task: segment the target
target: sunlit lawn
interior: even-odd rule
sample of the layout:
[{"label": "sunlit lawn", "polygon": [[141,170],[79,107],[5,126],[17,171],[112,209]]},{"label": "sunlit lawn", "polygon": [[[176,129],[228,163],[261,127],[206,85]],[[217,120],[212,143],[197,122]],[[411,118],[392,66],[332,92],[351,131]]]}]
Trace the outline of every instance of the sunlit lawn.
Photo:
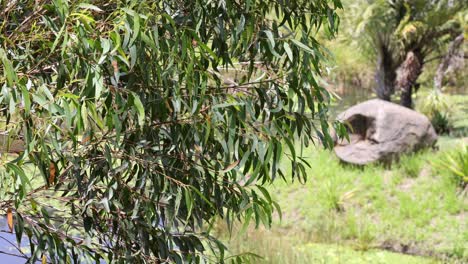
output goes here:
[{"label": "sunlit lawn", "polygon": [[[468,196],[460,193],[460,189],[448,172],[435,169],[432,163],[441,158],[444,152],[460,146],[463,140],[444,137],[439,140],[439,152],[431,150],[402,158],[400,164],[394,164],[390,170],[379,166],[370,166],[363,168],[343,166],[331,152],[313,147],[306,150],[304,156],[309,158],[312,166],[309,170],[309,179],[306,184],[277,182],[268,188],[280,205],[284,214],[281,222],[277,217],[271,230],[250,228],[244,235],[234,235],[230,240],[226,235],[225,240],[231,249],[231,253],[252,252],[264,257],[259,263],[435,263],[442,260],[457,263],[468,261]],[[226,234],[225,229],[220,225],[218,232]],[[390,251],[400,252],[407,255],[390,253]],[[408,255],[417,255],[426,257],[414,257]]]}]

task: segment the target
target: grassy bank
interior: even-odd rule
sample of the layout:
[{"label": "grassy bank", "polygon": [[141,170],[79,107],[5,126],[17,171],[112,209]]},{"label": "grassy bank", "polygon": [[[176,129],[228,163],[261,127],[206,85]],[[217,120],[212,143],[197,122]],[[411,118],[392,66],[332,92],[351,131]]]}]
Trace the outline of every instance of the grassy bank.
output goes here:
[{"label": "grassy bank", "polygon": [[[308,158],[312,166],[309,170],[309,179],[306,184],[277,182],[268,188],[281,206],[283,213],[282,221],[276,219],[271,230],[257,229],[250,229],[244,234],[225,239],[233,253],[252,252],[265,257],[260,263],[435,263],[442,261],[465,264],[468,259],[468,198],[466,194],[460,194],[460,189],[448,171],[437,169],[433,162],[440,159],[446,152],[462,144],[463,139],[457,139],[444,137],[439,140],[439,151],[428,151],[405,157],[390,169],[375,165],[362,168],[343,166],[331,152],[312,147],[306,150],[304,156]],[[220,226],[218,232],[225,233],[224,227]],[[405,254],[396,254],[391,251]],[[415,257],[409,255],[425,256]]]}]

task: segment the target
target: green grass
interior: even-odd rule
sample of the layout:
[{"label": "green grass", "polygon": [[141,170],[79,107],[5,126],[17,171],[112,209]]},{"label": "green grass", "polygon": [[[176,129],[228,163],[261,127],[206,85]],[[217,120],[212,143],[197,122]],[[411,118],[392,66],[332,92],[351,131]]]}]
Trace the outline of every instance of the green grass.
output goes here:
[{"label": "green grass", "polygon": [[270,231],[263,229],[253,231],[253,229],[239,238],[229,241],[229,247],[234,248],[241,252],[254,252],[263,257],[260,259],[256,259],[251,263],[297,264],[308,263],[322,263],[326,264],[351,263],[403,263],[425,264],[438,263],[433,259],[416,256],[405,255],[387,251],[375,249],[371,249],[364,251],[338,243],[321,243],[305,242],[310,239],[306,234],[296,234],[293,236],[286,236],[284,232],[277,231]]},{"label": "green grass", "polygon": [[[286,183],[279,181],[268,187],[275,200],[279,202],[283,212],[283,220],[276,219],[271,230],[249,230],[242,236],[226,240],[232,253],[246,252],[251,251],[266,258],[258,263],[437,263],[442,260],[451,263],[463,263],[468,260],[468,197],[459,193],[457,185],[448,173],[434,167],[432,161],[441,158],[446,150],[461,144],[462,139],[444,138],[440,140],[439,151],[427,151],[404,157],[390,169],[375,165],[360,168],[342,165],[332,152],[313,147],[306,150],[304,156],[308,158],[312,166],[309,170],[308,181],[305,185],[298,183]],[[431,258],[410,257],[402,254],[383,252],[382,248],[395,251],[424,256],[431,256]],[[284,165],[285,172],[290,169]],[[220,233],[224,232],[222,227]]]},{"label": "green grass", "polygon": [[402,175],[414,178],[418,177],[425,160],[426,157],[424,155],[416,154],[409,154],[401,157],[397,166],[401,171]]}]

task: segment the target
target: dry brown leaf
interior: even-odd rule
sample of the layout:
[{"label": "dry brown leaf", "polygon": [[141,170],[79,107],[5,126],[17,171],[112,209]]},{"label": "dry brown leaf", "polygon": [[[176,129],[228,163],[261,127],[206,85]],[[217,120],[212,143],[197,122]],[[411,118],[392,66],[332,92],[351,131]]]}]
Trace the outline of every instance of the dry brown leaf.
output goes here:
[{"label": "dry brown leaf", "polygon": [[231,170],[238,165],[240,161],[238,161],[240,160],[236,161],[228,166],[223,170],[222,171],[223,173],[227,172]]},{"label": "dry brown leaf", "polygon": [[116,60],[114,60],[111,62],[113,67],[114,73],[118,73],[119,72],[118,63]]},{"label": "dry brown leaf", "polygon": [[54,163],[52,161],[49,166],[49,184],[52,185],[54,183],[56,174],[56,167]]},{"label": "dry brown leaf", "polygon": [[13,233],[13,227],[14,229],[13,220],[12,210],[13,209],[9,208],[7,210],[7,220],[8,226],[9,228],[11,233]]},{"label": "dry brown leaf", "polygon": [[83,135],[81,142],[82,145],[84,145],[88,142],[90,141],[90,136],[88,135],[84,136]]}]

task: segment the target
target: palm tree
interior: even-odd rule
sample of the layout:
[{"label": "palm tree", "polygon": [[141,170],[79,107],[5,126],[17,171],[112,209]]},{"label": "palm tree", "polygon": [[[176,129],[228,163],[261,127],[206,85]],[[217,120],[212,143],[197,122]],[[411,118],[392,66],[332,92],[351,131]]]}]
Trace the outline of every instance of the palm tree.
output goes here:
[{"label": "palm tree", "polygon": [[390,101],[391,95],[398,91],[402,94],[400,104],[412,108],[411,94],[417,85],[417,80],[430,54],[441,53],[446,44],[455,39],[462,31],[460,24],[456,19],[457,14],[467,9],[467,4],[463,1],[442,0],[438,1],[422,0],[371,0],[369,5],[363,11],[358,21],[355,33],[364,48],[370,52],[371,58],[377,63],[376,76],[376,85],[375,90],[379,98]]}]

